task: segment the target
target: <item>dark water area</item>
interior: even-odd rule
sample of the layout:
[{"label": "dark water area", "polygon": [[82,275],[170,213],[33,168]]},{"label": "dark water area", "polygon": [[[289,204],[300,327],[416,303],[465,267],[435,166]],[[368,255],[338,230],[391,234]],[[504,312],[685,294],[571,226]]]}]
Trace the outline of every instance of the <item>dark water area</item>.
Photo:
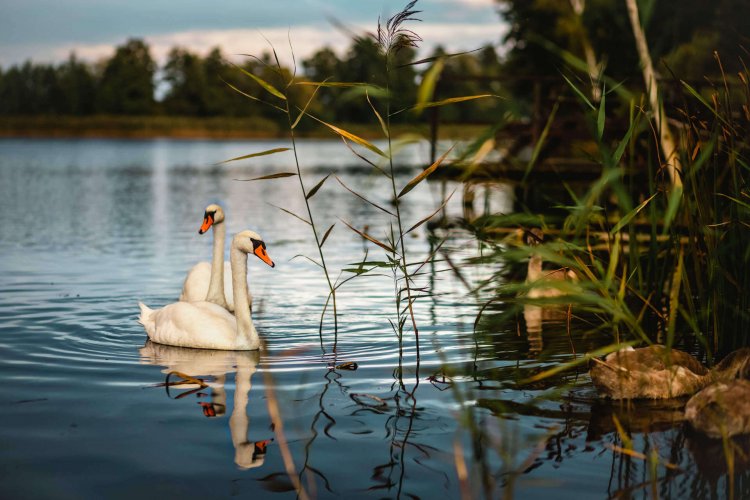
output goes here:
[{"label": "dark water area", "polygon": [[[417,360],[414,335],[408,332],[401,347],[388,321],[395,316],[391,276],[363,276],[339,289],[339,331],[335,338],[330,319],[318,330],[327,287],[321,270],[299,255],[317,255],[309,227],[271,205],[304,213],[295,177],[262,182],[237,181],[295,168],[289,153],[218,166],[217,161],[288,144],[279,141],[79,140],[0,140],[0,210],[3,215],[0,249],[0,371],[4,407],[0,415],[0,493],[3,498],[295,498],[290,471],[312,498],[501,498],[608,498],[703,498],[750,497],[748,462],[737,457],[731,482],[721,444],[692,435],[682,425],[682,401],[613,405],[598,399],[584,367],[537,384],[517,385],[517,380],[571,358],[571,341],[579,353],[609,342],[572,332],[555,315],[528,316],[518,328],[496,321],[504,306],[486,309],[475,335],[475,319],[486,298],[466,292],[506,263],[468,264],[482,251],[466,232],[450,232],[437,263],[425,266],[421,284],[430,292],[415,304],[422,356]],[[205,205],[220,202],[227,212],[228,235],[249,227],[263,236],[277,268],[250,260],[249,273],[254,322],[267,347],[260,352],[223,352],[176,348],[149,343],[138,318],[138,300],[156,308],[177,300],[187,271],[197,261],[210,259],[211,237],[197,235]],[[348,231],[341,219],[382,236],[387,218],[330,179],[312,201],[321,228],[337,223],[324,249],[335,276],[368,253],[369,260],[383,260],[382,251]],[[357,164],[339,141],[303,141],[300,154],[308,187],[332,170],[355,190],[387,206],[388,181]],[[448,214],[463,214],[460,185],[449,181],[424,183],[406,197],[402,209],[406,220],[416,222],[439,207],[442,194],[458,190],[446,208]],[[486,183],[476,186],[476,212],[511,212],[513,187]],[[430,153],[427,144],[410,146],[400,154],[399,186],[407,183]],[[415,261],[423,259],[435,248],[424,225],[407,242]],[[164,386],[172,371],[202,378],[207,385]],[[624,442],[615,420],[631,435],[634,453],[623,453]],[[283,428],[273,427],[269,404],[278,406]],[[357,362],[358,370],[335,369],[344,362]]]}]

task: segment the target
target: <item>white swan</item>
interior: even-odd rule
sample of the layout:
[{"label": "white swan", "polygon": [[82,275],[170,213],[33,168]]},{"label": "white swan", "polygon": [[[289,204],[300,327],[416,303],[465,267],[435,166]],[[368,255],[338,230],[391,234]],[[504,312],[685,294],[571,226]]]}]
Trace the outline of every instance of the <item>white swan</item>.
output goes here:
[{"label": "white swan", "polygon": [[[179,300],[190,302],[206,301],[215,303],[225,308],[230,312],[234,312],[234,299],[231,268],[230,264],[224,261],[224,249],[226,229],[224,224],[225,216],[223,209],[219,205],[211,204],[206,207],[202,224],[199,230],[199,234],[203,234],[213,227],[213,253],[211,263],[204,261],[193,266],[185,279]],[[252,297],[248,289],[248,303],[252,306]]]},{"label": "white swan", "polygon": [[[247,410],[253,375],[259,360],[259,353],[255,351],[232,352],[224,351],[188,349],[158,344],[148,341],[139,351],[141,364],[158,365],[165,367],[161,372],[167,374],[185,374],[191,377],[201,377],[210,376],[214,381],[203,381],[210,390],[210,402],[199,401],[206,415],[220,417],[225,414],[227,399],[225,384],[227,374],[235,372],[235,381],[234,402],[229,421],[231,439],[235,449],[235,463],[242,469],[258,467],[263,465],[267,448],[274,438],[257,441],[248,441],[248,434],[250,423]],[[198,385],[179,384],[179,389],[201,389]]]},{"label": "white swan", "polygon": [[273,268],[275,265],[266,252],[266,245],[258,234],[248,229],[235,235],[232,241],[230,255],[234,296],[237,308],[235,317],[224,308],[210,301],[188,302],[175,302],[155,311],[139,302],[141,313],[138,320],[144,327],[150,339],[157,343],[183,347],[225,350],[259,350],[259,338],[251,317],[246,286],[247,278],[247,253],[253,253]]}]

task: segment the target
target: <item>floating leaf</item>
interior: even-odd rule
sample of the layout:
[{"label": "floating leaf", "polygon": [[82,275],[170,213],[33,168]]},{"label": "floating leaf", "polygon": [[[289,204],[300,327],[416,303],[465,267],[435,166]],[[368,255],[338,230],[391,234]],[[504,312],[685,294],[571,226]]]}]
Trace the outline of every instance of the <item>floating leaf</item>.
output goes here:
[{"label": "floating leaf", "polygon": [[363,238],[379,246],[385,250],[391,253],[395,253],[395,250],[390,246],[361,231],[358,230],[346,222],[342,220],[344,224]]},{"label": "floating leaf", "polygon": [[297,175],[297,173],[291,172],[280,172],[250,179],[235,179],[233,180],[246,182],[260,180],[266,180],[270,179],[283,178]]},{"label": "floating leaf", "polygon": [[326,122],[317,118],[313,117],[315,120],[328,127],[336,133],[343,137],[356,143],[385,158],[389,158],[386,154],[374,145],[368,141],[358,136],[340,128]]},{"label": "floating leaf", "polygon": [[398,199],[402,197],[409,192],[421,182],[428,176],[435,171],[453,149],[454,144],[439,158],[430,166],[426,169],[420,173],[407,183],[405,187],[401,191],[398,195]]},{"label": "floating leaf", "polygon": [[308,200],[314,196],[322,186],[330,175],[331,174],[328,174],[320,181],[307,193],[306,198]]},{"label": "floating leaf", "polygon": [[267,91],[273,95],[283,100],[286,100],[286,98],[283,93],[282,93],[273,86],[264,80],[257,76],[249,72],[243,68],[239,66],[235,65],[240,71],[251,78],[264,88]]},{"label": "floating leaf", "polygon": [[394,217],[396,217],[394,213],[371,201],[354,191],[344,184],[342,180],[336,176],[337,181],[348,191],[369,204],[378,209]]},{"label": "floating leaf", "polygon": [[233,158],[231,159],[220,162],[217,164],[223,164],[235,161],[246,159],[274,154],[290,150],[290,148],[275,148],[269,150]]},{"label": "floating leaf", "polygon": [[335,225],[335,223],[333,223],[325,233],[320,243],[320,247],[321,249],[334,227]]}]

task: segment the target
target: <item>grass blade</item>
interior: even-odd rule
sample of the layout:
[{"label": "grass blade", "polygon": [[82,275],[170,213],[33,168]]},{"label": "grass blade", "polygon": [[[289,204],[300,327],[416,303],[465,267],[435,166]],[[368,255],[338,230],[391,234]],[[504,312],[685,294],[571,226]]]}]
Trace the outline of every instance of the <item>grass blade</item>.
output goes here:
[{"label": "grass blade", "polygon": [[546,124],[535,145],[530,159],[521,182],[524,185],[529,175],[532,170],[545,143],[551,126],[554,121],[559,105],[559,99],[554,105]]},{"label": "grass blade", "polygon": [[234,179],[234,180],[243,182],[247,182],[261,180],[265,180],[297,176],[298,174],[294,172],[280,172],[250,179]]},{"label": "grass blade", "polygon": [[682,186],[674,185],[671,192],[669,194],[667,211],[664,216],[664,223],[663,234],[667,234],[672,222],[675,218],[681,203],[683,190]]},{"label": "grass blade", "polygon": [[263,100],[256,97],[241,90],[232,84],[223,80],[226,85],[236,92],[252,100],[265,104],[285,113],[286,113],[286,110],[276,105]]},{"label": "grass blade", "polygon": [[390,253],[395,253],[395,250],[390,246],[361,231],[358,230],[346,222],[342,220],[344,224],[363,238],[377,245]]},{"label": "grass blade", "polygon": [[421,172],[407,183],[398,195],[397,197],[401,198],[409,192],[432,173],[434,172],[445,159],[455,146],[454,144],[439,158],[430,166]]},{"label": "grass blade", "polygon": [[260,152],[233,158],[228,160],[217,163],[219,165],[235,161],[256,157],[269,155],[291,150],[288,148],[275,148],[273,149],[267,150]]},{"label": "grass blade", "polygon": [[314,196],[322,186],[331,174],[328,174],[320,181],[307,193],[306,198],[308,200]]}]

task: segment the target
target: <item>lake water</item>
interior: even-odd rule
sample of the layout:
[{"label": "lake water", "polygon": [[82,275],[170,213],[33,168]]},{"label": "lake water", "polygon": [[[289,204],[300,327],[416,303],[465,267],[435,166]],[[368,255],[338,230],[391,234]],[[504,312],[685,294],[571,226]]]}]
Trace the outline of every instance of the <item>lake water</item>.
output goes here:
[{"label": "lake water", "polygon": [[[394,320],[394,286],[391,276],[363,276],[344,284],[338,295],[339,327],[335,336],[330,315],[319,325],[327,288],[322,271],[298,254],[318,258],[309,227],[273,205],[304,214],[296,177],[252,182],[236,181],[295,169],[290,152],[222,165],[218,161],[289,144],[280,141],[78,140],[0,140],[0,210],[3,215],[0,245],[0,374],[4,406],[0,419],[0,493],[3,498],[295,498],[292,475],[310,498],[384,498],[517,498],[705,497],[750,496],[750,475],[740,459],[729,482],[720,444],[698,438],[683,430],[680,403],[640,404],[636,410],[599,401],[584,370],[562,375],[545,384],[518,386],[515,381],[571,355],[564,324],[546,320],[534,336],[492,320],[504,306],[489,308],[474,333],[477,313],[487,298],[467,292],[505,263],[469,264],[481,251],[466,232],[449,232],[435,264],[426,264],[419,283],[429,293],[417,300],[415,311],[420,333],[420,359],[412,332],[405,333],[402,350],[388,320]],[[187,270],[196,262],[210,259],[211,235],[197,235],[205,205],[220,202],[227,212],[228,235],[249,227],[263,235],[276,269],[251,258],[249,270],[255,324],[267,347],[259,353],[217,352],[175,348],[148,343],[138,318],[138,300],[157,308],[177,299]],[[321,231],[337,223],[324,247],[333,276],[364,258],[384,260],[383,251],[345,228],[342,219],[383,238],[387,218],[382,212],[356,198],[331,178],[311,201]],[[332,171],[350,187],[389,208],[387,181],[358,163],[339,141],[303,141],[299,148],[308,187]],[[459,187],[453,182],[428,182],[408,194],[402,207],[405,220],[412,224],[437,209],[442,195]],[[507,186],[478,184],[475,211],[511,212],[513,190]],[[427,161],[428,145],[415,145],[400,154],[398,183],[403,186]],[[414,261],[423,261],[436,244],[424,225],[407,242]],[[630,433],[637,455],[618,452],[623,442],[612,421],[615,414]],[[175,371],[205,380],[207,386],[163,386]],[[460,188],[445,210],[450,216],[463,214]],[[579,354],[597,342],[573,334]],[[358,370],[334,369],[344,362],[357,362]],[[274,426],[270,409],[278,408],[281,424]]]}]

